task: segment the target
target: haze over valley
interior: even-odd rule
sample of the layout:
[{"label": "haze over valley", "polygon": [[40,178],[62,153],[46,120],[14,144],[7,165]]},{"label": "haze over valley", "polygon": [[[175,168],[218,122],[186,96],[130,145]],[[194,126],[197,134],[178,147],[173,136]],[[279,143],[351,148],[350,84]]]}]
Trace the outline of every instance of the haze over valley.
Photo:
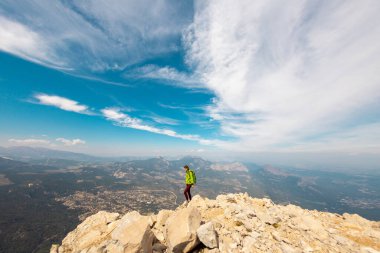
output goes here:
[{"label": "haze over valley", "polygon": [[183,165],[188,164],[196,173],[198,182],[192,191],[193,195],[199,194],[204,197],[213,198],[220,194],[246,192],[251,196],[259,198],[267,197],[279,204],[295,204],[307,209],[313,209],[338,213],[355,213],[372,220],[380,220],[380,193],[378,189],[380,182],[380,176],[375,174],[331,172],[311,170],[304,170],[286,167],[282,168],[269,165],[260,165],[252,163],[208,161],[200,157],[190,156],[172,160],[163,157],[145,158],[140,159],[124,157],[124,161],[93,157],[75,153],[70,153],[53,150],[23,147],[9,149],[3,148],[0,160],[0,200],[2,212],[0,216],[1,252],[43,252],[48,251],[52,243],[60,243],[64,236],[87,217],[102,210],[111,212],[126,213],[135,209],[143,214],[157,213],[161,209],[174,209],[184,201],[183,191],[184,179]]}]

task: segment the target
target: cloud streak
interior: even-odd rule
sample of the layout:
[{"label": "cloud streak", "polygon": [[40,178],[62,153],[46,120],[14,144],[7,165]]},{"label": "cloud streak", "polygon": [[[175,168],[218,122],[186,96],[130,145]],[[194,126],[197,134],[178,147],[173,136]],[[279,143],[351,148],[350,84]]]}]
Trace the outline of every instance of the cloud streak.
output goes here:
[{"label": "cloud streak", "polygon": [[191,22],[191,3],[179,2],[167,0],[160,1],[136,0],[121,1],[123,0],[99,1],[92,0],[83,2],[62,1],[54,2],[46,0],[32,1],[21,3],[5,0],[0,2],[0,49],[25,59],[55,68],[64,68],[76,73],[91,72],[101,72],[109,70],[122,70],[127,66],[148,59],[157,55],[178,50],[176,43],[180,37],[182,29]]},{"label": "cloud streak", "polygon": [[58,58],[55,54],[54,50],[52,50],[43,38],[36,32],[30,29],[26,26],[22,24],[4,17],[0,16],[0,50],[20,57],[39,64],[46,65],[50,65],[56,68],[63,68],[63,64]]},{"label": "cloud streak", "polygon": [[[216,140],[202,139],[199,135],[185,134],[181,134],[169,129],[160,128],[146,124],[140,119],[131,117],[123,112],[118,108],[104,108],[100,110],[101,115],[106,119],[113,122],[115,125],[149,132],[168,136],[185,140],[195,141],[205,145],[214,145],[219,142]],[[82,114],[97,115],[94,111],[90,111],[89,106],[81,104],[78,102],[64,97],[40,93],[35,95],[34,98],[38,100],[38,104],[46,105],[56,107],[63,110]],[[57,138],[56,141],[62,143],[67,146],[71,146],[79,144],[85,144],[85,141],[78,139],[69,140],[64,138]],[[170,119],[162,118],[156,114],[152,119],[159,123],[170,124],[177,123]]]},{"label": "cloud streak", "polygon": [[10,139],[7,141],[13,144],[22,145],[28,145],[26,146],[33,145],[46,145],[50,144],[50,141],[45,139],[32,139],[34,138],[26,139],[12,139],[14,138]]},{"label": "cloud streak", "polygon": [[22,139],[15,139],[13,138],[8,140],[8,142],[16,145],[31,146],[49,146],[53,147],[57,144],[60,143],[65,145],[63,146],[74,146],[87,143],[84,140],[76,138],[77,139],[72,139],[72,140],[60,137],[61,138],[56,138],[55,140],[43,139],[30,138]]},{"label": "cloud streak", "polygon": [[192,73],[181,72],[174,68],[167,66],[161,67],[153,64],[150,64],[131,70],[124,74],[124,77],[128,78],[132,77],[133,78],[144,78],[160,80],[169,85],[177,86],[185,88],[194,88],[203,89],[205,88],[202,82]]},{"label": "cloud streak", "polygon": [[76,101],[67,98],[54,95],[49,95],[41,93],[37,94],[33,97],[38,100],[36,101],[40,104],[57,107],[58,108],[66,111],[70,111],[78,113],[87,114],[91,114],[91,113],[88,106],[80,104]]},{"label": "cloud streak", "polygon": [[130,116],[122,112],[117,108],[105,108],[101,110],[103,115],[106,119],[111,121],[118,126],[141,130],[154,133],[168,136],[178,138],[185,140],[196,141],[202,144],[207,145],[213,145],[217,140],[212,140],[204,139],[197,135],[184,134],[180,134],[172,130],[159,128],[145,124],[139,119],[130,117]]},{"label": "cloud streak", "polygon": [[83,144],[87,143],[85,141],[77,138],[78,139],[71,139],[73,140],[67,139],[60,137],[61,138],[57,138],[56,141],[59,142],[63,143],[66,146],[73,146]]},{"label": "cloud streak", "polygon": [[363,110],[374,114],[380,97],[380,77],[377,72],[380,67],[380,33],[378,10],[380,6],[379,1],[334,1],[330,2],[296,1],[289,5],[284,6],[278,1],[241,1],[235,2],[227,1],[196,1],[194,22],[184,35],[183,40],[187,48],[187,63],[192,66],[210,90],[214,91],[217,97],[208,109],[209,114],[212,119],[221,123],[221,129],[224,134],[236,137],[239,141],[228,144],[223,148],[246,151],[286,149],[296,146],[307,149],[317,143],[319,134],[334,139],[349,140],[344,136],[336,134],[340,131],[349,131],[350,127],[355,127],[355,134],[362,135],[364,131],[356,131],[361,128],[365,129],[370,122],[360,119],[359,112]]}]

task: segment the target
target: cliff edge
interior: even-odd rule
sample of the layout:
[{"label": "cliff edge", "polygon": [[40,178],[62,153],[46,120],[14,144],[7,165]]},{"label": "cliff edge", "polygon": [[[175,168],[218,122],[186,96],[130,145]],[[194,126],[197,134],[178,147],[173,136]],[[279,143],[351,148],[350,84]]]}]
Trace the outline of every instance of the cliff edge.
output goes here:
[{"label": "cliff edge", "polygon": [[306,210],[294,205],[276,205],[271,200],[252,198],[245,194],[218,195],[215,200],[206,199],[196,195],[188,205],[181,205],[175,210],[162,210],[157,214],[149,216],[144,216],[135,211],[123,215],[116,213],[110,213],[102,211],[89,217],[64,238],[61,245],[52,245],[50,253],[98,253],[153,252],[157,253],[170,252],[248,252],[283,252],[287,253],[316,252],[354,252],[371,253],[380,252],[380,222],[369,221],[355,214],[337,214],[312,210]]}]

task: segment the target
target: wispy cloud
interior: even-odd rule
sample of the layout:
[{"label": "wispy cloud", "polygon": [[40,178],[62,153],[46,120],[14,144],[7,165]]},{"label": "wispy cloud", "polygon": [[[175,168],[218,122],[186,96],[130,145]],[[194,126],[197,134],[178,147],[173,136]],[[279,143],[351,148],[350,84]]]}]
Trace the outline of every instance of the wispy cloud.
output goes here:
[{"label": "wispy cloud", "polygon": [[20,139],[15,139],[13,138],[8,140],[9,143],[17,145],[28,146],[42,146],[55,147],[59,144],[63,144],[65,146],[73,146],[86,143],[84,140],[80,139],[72,139],[72,140],[60,137],[61,138],[56,138],[55,140],[45,139],[30,138]]},{"label": "wispy cloud", "polygon": [[[199,135],[185,134],[181,134],[169,129],[160,128],[146,124],[140,119],[131,117],[123,112],[118,108],[105,108],[99,111],[104,118],[113,122],[118,126],[131,128],[154,133],[192,141],[196,141],[205,145],[214,145],[219,141],[215,140],[202,139]],[[37,103],[50,106],[53,106],[66,111],[70,111],[83,114],[96,115],[95,111],[90,111],[88,106],[67,98],[59,96],[40,93],[35,95],[34,98],[38,100]],[[56,141],[61,142],[68,146],[85,143],[85,141],[78,139],[69,140],[64,138],[57,138]],[[177,123],[176,121],[156,115],[151,118],[158,123],[165,124],[173,124]]]},{"label": "wispy cloud", "polygon": [[193,73],[189,73],[181,72],[174,68],[167,66],[162,67],[155,65],[150,64],[134,69],[133,69],[124,74],[125,77],[140,78],[145,78],[163,80],[167,84],[178,86],[186,88],[205,88],[202,82],[198,79],[196,77]]},{"label": "wispy cloud", "polygon": [[105,108],[101,110],[101,111],[106,119],[107,119],[115,123],[114,124],[118,126],[131,128],[150,132],[187,140],[196,141],[202,144],[208,145],[212,145],[217,141],[211,140],[204,139],[197,135],[184,134],[180,134],[172,130],[159,128],[145,124],[141,119],[133,118],[126,114],[122,112],[117,108]]},{"label": "wispy cloud", "polygon": [[91,114],[91,113],[88,106],[80,104],[76,101],[67,98],[54,95],[49,95],[41,93],[37,94],[33,97],[38,100],[36,101],[40,104],[57,107],[63,110],[70,111],[78,113],[87,114]]},{"label": "wispy cloud", "polygon": [[151,116],[146,116],[151,119],[157,123],[159,124],[170,125],[175,126],[180,124],[180,121],[170,118],[166,117],[165,117],[163,117],[155,114]]},{"label": "wispy cloud", "polygon": [[179,138],[189,140],[200,140],[199,136],[195,135],[185,135],[177,134],[175,131],[166,129],[162,129],[144,124],[140,119],[134,118],[133,118],[122,112],[117,108],[105,108],[101,110],[101,111],[106,119],[113,121],[113,122],[119,126],[132,128],[165,135]]},{"label": "wispy cloud", "polygon": [[204,129],[219,129],[219,125],[210,114],[210,111],[213,107],[209,105],[195,106],[174,105],[170,105],[161,103],[158,103],[159,106],[163,108],[168,109],[175,111],[180,111],[192,122],[190,123],[196,125]]},{"label": "wispy cloud", "polygon": [[352,128],[341,130],[337,132],[332,134],[328,134],[317,139],[311,143],[307,143],[308,140],[300,141],[287,150],[293,151],[304,152],[321,152],[325,151],[332,152],[339,152],[354,153],[358,154],[363,153],[371,154],[369,153],[380,154],[380,123],[372,123],[364,125],[360,125]]},{"label": "wispy cloud", "polygon": [[21,2],[6,0],[0,2],[0,34],[1,38],[0,49],[28,60],[44,64],[54,68],[61,67],[68,68],[75,72],[101,72],[107,70],[122,70],[128,65],[148,59],[157,55],[178,50],[176,43],[180,37],[182,29],[191,22],[192,12],[192,3],[188,2],[164,0],[163,1],[133,0],[125,1],[121,0],[101,1],[94,0],[77,2],[69,1],[62,1],[54,2],[47,0]]},{"label": "wispy cloud", "polygon": [[85,144],[86,142],[84,140],[78,139],[71,139],[73,140],[67,139],[60,137],[61,138],[57,138],[56,141],[59,142],[63,143],[66,146],[73,146],[81,144]]},{"label": "wispy cloud", "polygon": [[181,105],[173,104],[175,105],[164,104],[159,102],[158,105],[163,108],[171,109],[176,110],[198,110],[202,111],[204,110],[204,106],[203,105],[201,106],[191,106]]},{"label": "wispy cloud", "polygon": [[56,68],[60,68],[64,69],[64,63],[60,61],[54,51],[42,36],[25,25],[12,20],[5,17],[0,16],[0,50],[21,57],[30,61],[44,65],[50,65]]},{"label": "wispy cloud", "polygon": [[33,138],[26,139],[13,139],[13,138],[8,140],[9,143],[20,145],[27,145],[25,146],[34,145],[47,145],[51,143],[50,140],[44,139],[31,139]]},{"label": "wispy cloud", "polygon": [[[368,113],[375,113],[380,96],[380,76],[378,72],[380,65],[380,32],[380,17],[377,12],[380,7],[379,1],[327,1],[322,2],[306,1],[297,1],[285,6],[276,1],[243,1],[233,2],[227,1],[197,1],[194,22],[185,34],[183,40],[187,48],[187,62],[196,69],[197,73],[217,96],[212,106],[208,108],[210,117],[221,124],[222,131],[227,135],[237,137],[239,141],[229,144],[223,148],[242,150],[271,150],[279,148],[290,148],[301,143],[306,150],[319,140],[313,137],[333,132],[328,138],[338,138],[348,141],[355,147],[355,141],[336,133],[347,130],[354,124],[365,129],[369,123],[360,118],[359,111],[364,110]],[[363,131],[356,131],[356,135],[363,135]]]}]

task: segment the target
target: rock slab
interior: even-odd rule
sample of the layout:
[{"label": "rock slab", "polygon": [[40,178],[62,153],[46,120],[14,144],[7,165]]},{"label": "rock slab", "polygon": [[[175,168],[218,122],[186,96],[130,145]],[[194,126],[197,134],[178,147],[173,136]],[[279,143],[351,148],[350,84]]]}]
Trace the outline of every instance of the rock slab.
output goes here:
[{"label": "rock slab", "polygon": [[207,222],[207,223],[200,226],[197,230],[197,235],[200,241],[207,247],[211,249],[213,248],[217,248],[218,247],[217,236],[213,225],[212,222]]},{"label": "rock slab", "polygon": [[152,252],[152,248],[155,237],[153,233],[150,228],[150,224],[149,217],[140,215],[138,212],[134,211],[129,213],[122,217],[117,228],[115,228],[111,235],[111,239],[117,244],[118,244],[119,248],[123,248],[123,252],[138,253],[148,253]]},{"label": "rock slab", "polygon": [[186,253],[191,251],[199,242],[197,237],[196,232],[199,227],[201,223],[201,215],[197,208],[193,207],[189,207],[180,210],[176,212],[170,217],[166,220],[166,239],[169,252],[178,253]]}]

